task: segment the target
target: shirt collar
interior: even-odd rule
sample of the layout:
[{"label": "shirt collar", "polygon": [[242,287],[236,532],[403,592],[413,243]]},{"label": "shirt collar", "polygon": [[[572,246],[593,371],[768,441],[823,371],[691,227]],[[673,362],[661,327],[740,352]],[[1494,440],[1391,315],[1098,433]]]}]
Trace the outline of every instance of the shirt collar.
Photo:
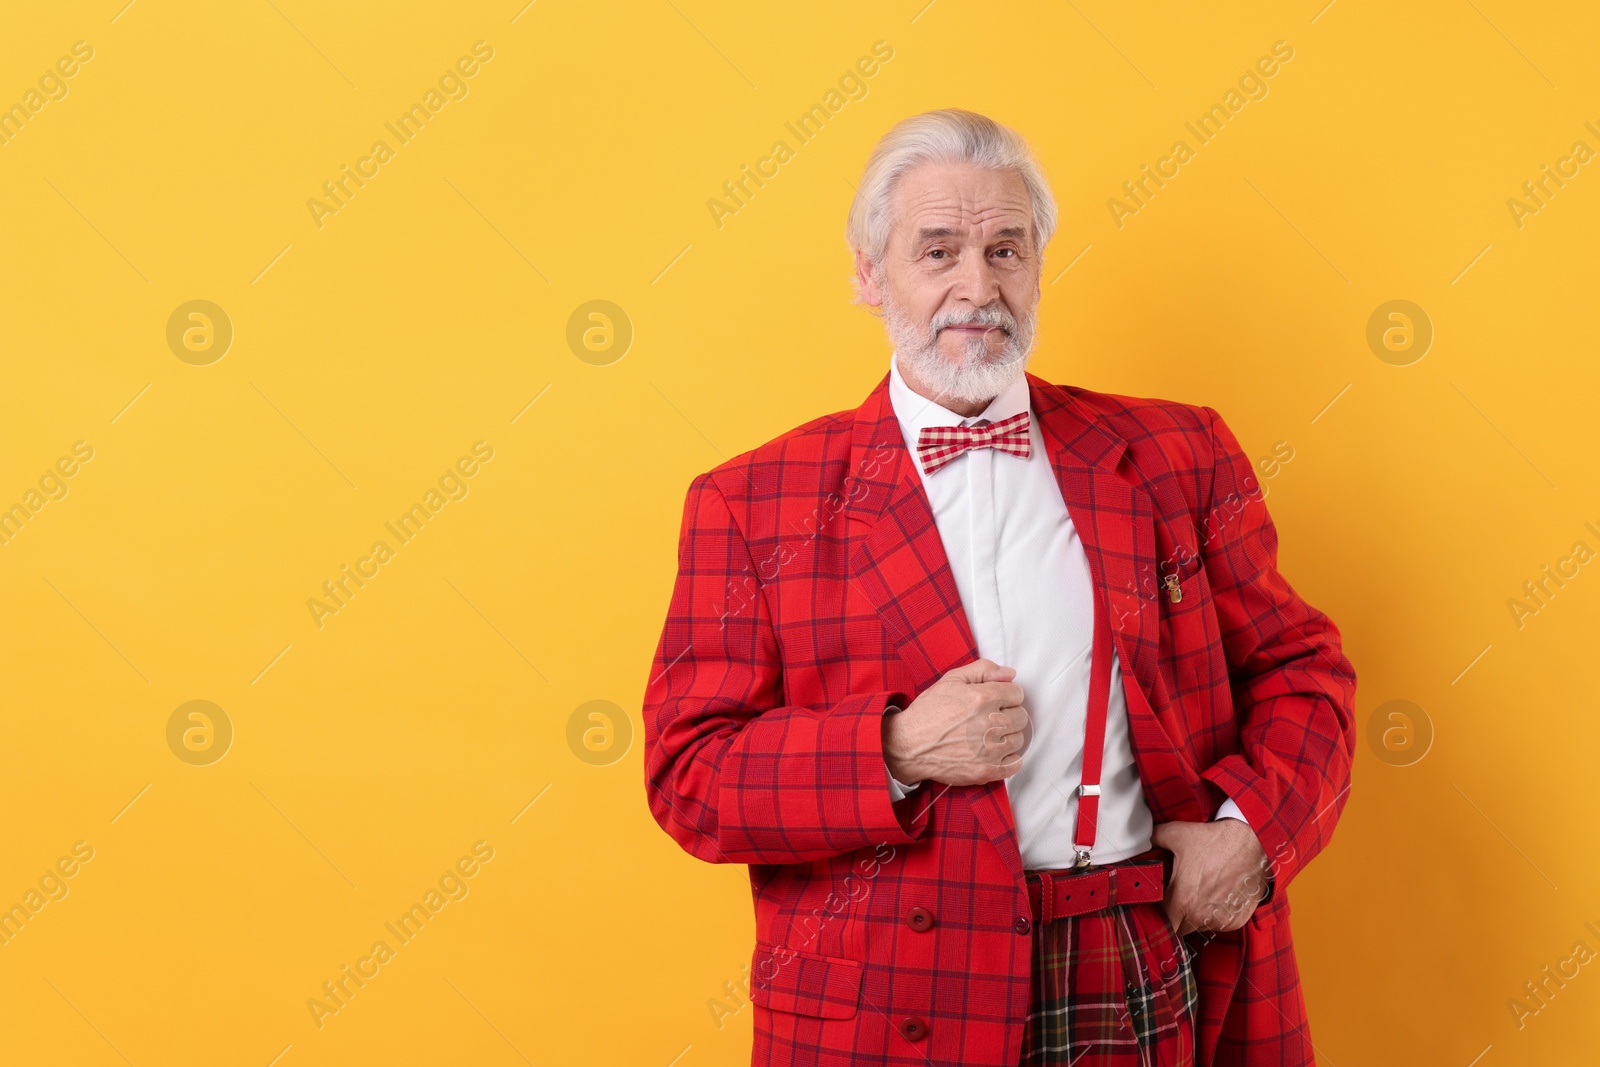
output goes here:
[{"label": "shirt collar", "polygon": [[919,433],[924,427],[970,425],[981,419],[997,422],[1021,412],[1032,410],[1026,377],[1020,377],[991,401],[979,415],[969,417],[961,415],[915,392],[905,381],[898,368],[897,353],[891,355],[889,390],[890,399],[909,451],[915,456]]}]

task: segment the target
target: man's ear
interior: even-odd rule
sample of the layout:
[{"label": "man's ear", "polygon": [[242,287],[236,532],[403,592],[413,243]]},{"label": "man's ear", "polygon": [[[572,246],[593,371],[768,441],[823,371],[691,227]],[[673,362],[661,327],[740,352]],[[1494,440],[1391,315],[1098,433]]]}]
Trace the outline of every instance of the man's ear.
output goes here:
[{"label": "man's ear", "polygon": [[859,292],[863,303],[874,308],[880,307],[883,302],[883,294],[877,283],[876,273],[870,258],[864,250],[859,249],[855,250],[855,266]]}]

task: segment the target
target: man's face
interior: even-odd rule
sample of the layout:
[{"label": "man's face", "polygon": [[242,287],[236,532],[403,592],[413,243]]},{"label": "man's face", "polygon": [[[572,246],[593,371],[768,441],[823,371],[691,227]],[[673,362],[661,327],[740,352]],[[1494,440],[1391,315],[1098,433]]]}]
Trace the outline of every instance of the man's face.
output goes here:
[{"label": "man's face", "polygon": [[881,307],[904,374],[914,386],[921,384],[937,395],[969,403],[990,399],[1021,374],[1032,346],[1040,278],[1039,252],[1033,247],[1031,203],[1020,175],[963,165],[926,164],[903,174],[892,198],[892,230],[881,270],[874,271],[864,253],[857,253],[857,268],[864,298],[872,306]]}]

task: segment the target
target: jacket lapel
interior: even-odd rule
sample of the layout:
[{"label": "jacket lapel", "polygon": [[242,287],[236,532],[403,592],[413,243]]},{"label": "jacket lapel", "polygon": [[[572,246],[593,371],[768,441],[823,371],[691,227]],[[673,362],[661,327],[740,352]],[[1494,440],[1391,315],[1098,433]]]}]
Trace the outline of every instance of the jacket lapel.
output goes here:
[{"label": "jacket lapel", "polygon": [[[1048,456],[1071,518],[1087,556],[1095,589],[1106,596],[1121,665],[1148,692],[1153,685],[1159,624],[1154,609],[1156,547],[1152,505],[1147,495],[1118,473],[1118,464],[1127,447],[1123,440],[1091,418],[1067,392],[1029,374],[1030,394]],[[1147,605],[1140,595],[1146,592],[1152,599]],[[1141,577],[1149,590],[1140,589]]]},{"label": "jacket lapel", "polygon": [[1205,819],[1192,792],[1180,786],[1194,775],[1185,772],[1175,746],[1156,717],[1149,699],[1156,685],[1159,651],[1160,610],[1156,577],[1159,552],[1155,536],[1153,502],[1146,491],[1117,470],[1127,443],[1099,422],[1065,390],[1029,374],[1028,378],[1034,411],[1068,511],[1088,558],[1093,586],[1104,597],[1121,667],[1131,739],[1147,801],[1158,821],[1174,818]]},{"label": "jacket lapel", "polygon": [[[879,612],[913,682],[914,696],[944,673],[977,658],[976,648],[926,495],[907,448],[890,400],[887,375],[857,412],[847,484],[845,513],[853,528],[850,579]],[[865,531],[856,536],[857,523]]]}]

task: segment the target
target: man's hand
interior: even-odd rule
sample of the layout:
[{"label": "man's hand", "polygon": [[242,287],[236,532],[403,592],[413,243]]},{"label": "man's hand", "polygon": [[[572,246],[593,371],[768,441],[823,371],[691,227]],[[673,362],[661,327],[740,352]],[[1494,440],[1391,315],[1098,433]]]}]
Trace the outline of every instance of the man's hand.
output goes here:
[{"label": "man's hand", "polygon": [[1015,670],[982,658],[948,673],[922,693],[903,711],[884,715],[883,738],[885,760],[894,779],[903,782],[933,781],[955,786],[981,784],[1011,776],[1021,766],[1021,755],[1030,734],[1028,713],[1022,706],[1023,690],[1013,682]]},{"label": "man's hand", "polygon": [[1251,827],[1238,819],[1226,818],[1211,822],[1171,822],[1155,825],[1151,843],[1174,853],[1174,860],[1165,892],[1164,906],[1171,925],[1180,937],[1194,931],[1231,931],[1247,923],[1262,895],[1270,873],[1265,852]]}]

